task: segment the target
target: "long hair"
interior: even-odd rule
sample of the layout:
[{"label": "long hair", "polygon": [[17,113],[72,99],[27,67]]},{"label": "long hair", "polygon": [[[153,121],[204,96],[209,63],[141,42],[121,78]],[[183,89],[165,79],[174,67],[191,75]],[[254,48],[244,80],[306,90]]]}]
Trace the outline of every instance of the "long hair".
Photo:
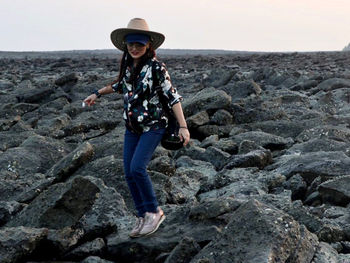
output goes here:
[{"label": "long hair", "polygon": [[[148,59],[151,59],[156,56],[156,53],[152,46],[153,45],[150,45],[145,54],[140,58],[140,62],[138,63],[136,67],[131,73],[130,80],[129,78],[129,83],[133,83],[136,79]],[[124,52],[122,57],[120,63],[119,73],[117,79],[111,83],[112,85],[116,83],[120,83],[124,76],[127,68],[128,66],[132,66],[133,62],[133,58],[130,55],[126,49]]]}]

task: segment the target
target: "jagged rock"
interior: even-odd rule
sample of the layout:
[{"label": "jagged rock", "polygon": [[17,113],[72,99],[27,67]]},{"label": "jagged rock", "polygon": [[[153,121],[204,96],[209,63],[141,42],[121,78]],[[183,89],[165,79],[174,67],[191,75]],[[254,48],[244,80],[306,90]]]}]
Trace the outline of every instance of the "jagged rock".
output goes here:
[{"label": "jagged rock", "polygon": [[300,154],[286,155],[281,157],[272,165],[268,168],[271,169],[276,168],[275,171],[280,173],[284,175],[288,178],[295,174],[300,174],[309,185],[316,177],[321,176],[324,180],[341,176],[348,173],[348,168],[350,164],[350,158],[342,152],[324,152],[320,151],[315,153],[308,153],[301,155]]},{"label": "jagged rock", "polygon": [[201,126],[206,124],[210,121],[208,113],[205,111],[201,111],[193,115],[186,119],[187,125],[188,123],[188,127],[195,128],[199,126]]},{"label": "jagged rock", "polygon": [[37,188],[43,183],[47,181],[47,178],[43,174],[56,162],[70,151],[70,147],[69,147],[60,141],[36,135],[28,138],[18,147],[8,149],[8,150],[0,155],[0,172],[3,176],[0,180],[0,199],[4,201],[11,201],[9,200],[19,201],[24,192],[30,191]]},{"label": "jagged rock", "polygon": [[229,169],[231,169],[239,167],[257,167],[262,169],[263,168],[268,165],[272,163],[272,155],[270,150],[264,150],[266,149],[262,150],[255,150],[250,152],[246,154],[240,154],[231,156],[229,160],[224,168]]},{"label": "jagged rock", "polygon": [[260,95],[262,91],[260,85],[255,82],[252,80],[247,80],[243,81],[240,81],[232,83],[231,82],[224,86],[219,88],[222,90],[232,97],[233,102],[236,102],[243,98],[245,98],[252,95]]},{"label": "jagged rock", "polygon": [[291,262],[310,262],[314,255],[318,242],[316,236],[309,232],[304,226],[300,225],[288,215],[277,209],[266,205],[255,200],[252,200],[240,206],[232,215],[230,223],[227,225],[221,235],[217,235],[214,240],[199,252],[190,262],[192,263],[203,262],[204,258],[210,262],[265,262],[269,261],[274,262],[284,262],[288,260]]},{"label": "jagged rock", "polygon": [[202,90],[196,94],[192,97],[184,101],[183,106],[183,110],[186,116],[190,116],[201,111],[206,110],[206,111],[211,110],[215,110],[228,108],[231,103],[231,97],[223,91],[217,90],[214,88],[207,88]]},{"label": "jagged rock", "polygon": [[48,177],[53,177],[55,178],[55,182],[58,182],[63,181],[75,172],[78,168],[91,159],[94,153],[93,147],[90,143],[86,143],[81,145],[54,165],[47,173]]},{"label": "jagged rock", "polygon": [[350,80],[346,79],[336,78],[330,78],[320,83],[317,87],[310,91],[315,94],[316,92],[323,91],[330,91],[335,89],[344,88],[349,88],[350,86]]},{"label": "jagged rock", "polygon": [[149,166],[148,164],[148,169],[162,173],[166,175],[170,175],[170,176],[174,174],[176,170],[175,165],[175,163],[170,157],[166,156],[159,156],[161,157],[157,157],[150,161]]},{"label": "jagged rock", "polygon": [[347,175],[327,181],[323,183],[318,186],[318,190],[320,194],[323,201],[324,202],[330,203],[335,205],[346,206],[349,204],[350,200],[350,190],[348,186],[349,186],[350,182],[350,175]]},{"label": "jagged rock", "polygon": [[118,258],[119,261],[124,262],[137,262],[141,261],[145,263],[155,262],[155,259],[162,253],[168,253],[176,247],[185,235],[199,244],[206,244],[212,240],[220,231],[221,225],[217,226],[210,222],[206,221],[193,221],[189,219],[190,206],[190,205],[176,206],[168,206],[162,207],[166,216],[165,223],[161,225],[158,231],[151,236],[147,236],[135,239],[131,239],[127,237],[127,233],[121,233],[113,234],[107,237],[107,259]]},{"label": "jagged rock", "polygon": [[179,242],[179,243],[172,251],[165,261],[165,263],[184,263],[189,262],[190,257],[191,258],[199,252],[201,248],[200,247],[193,238],[185,237]]},{"label": "jagged rock", "polygon": [[286,139],[275,135],[263,132],[255,131],[252,131],[248,132],[242,133],[232,137],[232,140],[236,142],[238,144],[242,142],[244,140],[249,140],[254,142],[258,145],[271,150],[279,150],[284,149],[293,144],[293,140],[290,138]]},{"label": "jagged rock", "polygon": [[311,263],[321,263],[338,262],[338,254],[336,250],[330,245],[329,244],[324,242],[320,242],[315,254],[315,255]]},{"label": "jagged rock", "polygon": [[340,127],[328,125],[323,125],[325,126],[318,126],[304,131],[304,132],[300,133],[296,140],[300,142],[304,142],[313,139],[317,138],[322,139],[331,139],[343,142],[345,142],[349,143],[350,141],[350,129],[345,127]]},{"label": "jagged rock", "polygon": [[303,199],[307,189],[307,184],[299,174],[295,174],[287,180],[284,184],[284,186],[286,189],[290,189],[292,192],[292,200],[301,199]]},{"label": "jagged rock", "polygon": [[7,222],[10,218],[23,208],[23,205],[15,201],[3,202],[5,201],[0,201],[0,226],[1,226]]},{"label": "jagged rock", "polygon": [[295,154],[299,153],[302,154],[321,151],[328,152],[341,151],[348,155],[350,155],[350,147],[348,143],[335,140],[327,138],[317,138],[315,139],[311,139],[305,142],[295,144],[286,151],[286,154]]},{"label": "jagged rock", "polygon": [[[106,187],[101,180],[93,177],[78,177],[73,180],[63,183],[54,184],[36,198],[12,220],[5,225],[8,227],[24,226],[39,227],[44,227],[57,230],[59,235],[64,234],[64,229],[72,229],[73,241],[68,243],[73,245],[81,239],[90,239],[111,233],[117,229],[122,230],[129,219],[123,219],[129,216],[122,198],[113,188]],[[63,253],[66,247],[61,245],[62,242],[49,242],[50,245],[55,247],[54,251],[57,250]],[[75,233],[81,233],[77,237]]]},{"label": "jagged rock", "polygon": [[102,259],[96,256],[90,256],[81,261],[81,263],[113,263],[113,261],[110,261]]},{"label": "jagged rock", "polygon": [[64,76],[60,77],[59,78],[55,80],[55,84],[59,86],[63,86],[68,84],[72,85],[76,83],[78,81],[78,77],[77,73],[73,72],[71,73],[65,74]]},{"label": "jagged rock", "polygon": [[231,113],[226,110],[222,109],[216,111],[210,119],[211,123],[213,123],[217,125],[223,126],[232,124],[233,120],[233,115],[232,117]]},{"label": "jagged rock", "polygon": [[106,246],[105,241],[101,238],[97,238],[89,242],[85,243],[69,252],[64,257],[68,259],[75,260],[80,260],[85,258],[90,255],[91,256],[101,256],[103,253]]},{"label": "jagged rock", "polygon": [[0,256],[1,262],[6,263],[14,263],[21,262],[33,252],[40,244],[44,240],[47,235],[48,231],[46,228],[33,228],[20,226],[18,227],[8,227],[0,229]]},{"label": "jagged rock", "polygon": [[193,220],[203,220],[208,219],[215,218],[223,214],[231,212],[237,209],[241,204],[237,199],[228,197],[227,198],[213,199],[208,199],[198,204],[191,208],[189,215],[189,218]]}]

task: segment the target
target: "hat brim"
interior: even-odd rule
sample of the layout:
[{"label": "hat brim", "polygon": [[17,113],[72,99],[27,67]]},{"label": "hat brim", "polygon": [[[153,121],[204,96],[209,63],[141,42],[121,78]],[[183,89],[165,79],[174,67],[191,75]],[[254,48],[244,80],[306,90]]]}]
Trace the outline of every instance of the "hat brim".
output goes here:
[{"label": "hat brim", "polygon": [[137,29],[124,28],[120,28],[113,31],[112,32],[110,36],[112,42],[115,47],[122,51],[126,51],[125,41],[125,39],[124,41],[126,35],[132,33],[139,33],[149,35],[151,39],[151,43],[153,48],[156,49],[160,46],[161,46],[165,39],[164,35],[160,33],[152,31],[141,30]]}]

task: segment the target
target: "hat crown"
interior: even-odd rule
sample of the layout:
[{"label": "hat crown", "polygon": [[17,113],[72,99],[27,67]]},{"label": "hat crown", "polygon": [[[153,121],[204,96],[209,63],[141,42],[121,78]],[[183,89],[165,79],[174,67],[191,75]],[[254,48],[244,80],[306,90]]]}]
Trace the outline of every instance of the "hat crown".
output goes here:
[{"label": "hat crown", "polygon": [[147,23],[144,19],[140,18],[134,18],[132,19],[131,19],[127,26],[128,29],[135,29],[140,30],[149,31],[149,27]]}]

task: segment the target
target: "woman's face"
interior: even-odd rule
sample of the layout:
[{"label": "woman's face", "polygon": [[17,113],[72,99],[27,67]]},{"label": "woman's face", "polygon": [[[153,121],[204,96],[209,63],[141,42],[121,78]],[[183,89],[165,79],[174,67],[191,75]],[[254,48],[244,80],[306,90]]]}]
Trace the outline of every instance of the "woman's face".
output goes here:
[{"label": "woman's face", "polygon": [[150,43],[149,42],[145,45],[142,44],[137,42],[133,42],[131,43],[127,43],[127,48],[128,52],[133,59],[136,60],[140,59],[146,52],[149,47]]}]

